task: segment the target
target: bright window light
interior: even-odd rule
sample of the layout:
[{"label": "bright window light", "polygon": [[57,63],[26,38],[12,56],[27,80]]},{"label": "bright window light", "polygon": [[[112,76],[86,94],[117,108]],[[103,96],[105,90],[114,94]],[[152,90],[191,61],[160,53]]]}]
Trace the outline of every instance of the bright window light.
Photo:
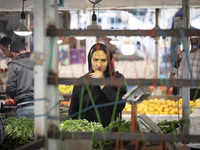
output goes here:
[{"label": "bright window light", "polygon": [[133,44],[122,44],[121,47],[121,51],[123,55],[133,55],[135,53],[134,46]]}]

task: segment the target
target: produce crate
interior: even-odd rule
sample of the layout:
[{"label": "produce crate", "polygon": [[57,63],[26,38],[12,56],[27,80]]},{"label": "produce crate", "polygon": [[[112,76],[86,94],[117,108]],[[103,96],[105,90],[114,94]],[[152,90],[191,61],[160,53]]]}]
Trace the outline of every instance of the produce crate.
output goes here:
[{"label": "produce crate", "polygon": [[200,116],[200,108],[194,108],[193,107],[194,111],[193,115],[196,116]]},{"label": "produce crate", "polygon": [[6,105],[1,102],[0,105],[0,112],[5,112],[15,110],[17,109],[17,105]]},{"label": "produce crate", "polygon": [[16,113],[17,107],[16,105],[4,105],[1,101],[0,106],[0,113],[3,119],[6,118],[12,117],[16,117]]}]

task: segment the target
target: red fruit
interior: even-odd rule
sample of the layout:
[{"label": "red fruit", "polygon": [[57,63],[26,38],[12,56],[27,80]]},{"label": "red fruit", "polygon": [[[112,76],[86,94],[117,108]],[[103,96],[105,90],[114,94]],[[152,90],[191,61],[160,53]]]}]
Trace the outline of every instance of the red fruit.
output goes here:
[{"label": "red fruit", "polygon": [[8,99],[5,100],[5,105],[11,105],[11,101]]},{"label": "red fruit", "polygon": [[15,101],[13,100],[15,99],[10,99],[11,103],[11,105],[16,105]]}]

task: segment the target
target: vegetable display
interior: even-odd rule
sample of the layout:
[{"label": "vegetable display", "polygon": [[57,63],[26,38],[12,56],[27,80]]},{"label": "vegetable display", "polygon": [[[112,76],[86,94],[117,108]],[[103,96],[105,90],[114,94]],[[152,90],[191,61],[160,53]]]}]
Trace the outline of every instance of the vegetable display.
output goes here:
[{"label": "vegetable display", "polygon": [[[23,117],[18,119],[13,117],[11,117],[3,120],[4,125],[6,130],[6,135],[7,135],[4,141],[0,146],[0,150],[9,150],[17,148],[28,143],[33,142],[34,138],[34,120],[32,119],[28,119]],[[85,119],[69,119],[61,122],[59,126],[60,130],[60,131],[77,132],[131,132],[131,121],[127,121],[122,119],[117,118],[115,121],[111,122],[108,126],[104,128],[101,123],[95,122],[90,122]],[[166,134],[170,133],[175,132],[182,120],[178,121],[175,120],[171,121],[164,120],[162,121],[161,121],[157,124],[160,128],[163,133]],[[93,140],[91,136],[92,143],[92,147],[95,149],[109,149],[115,147],[117,141],[98,140]],[[130,141],[118,141],[120,142],[119,147],[122,143],[125,148],[126,145],[130,143]],[[140,132],[138,127],[136,131]],[[139,127],[139,123],[138,121],[138,125]]]},{"label": "vegetable display", "polygon": [[171,133],[175,131],[179,126],[179,121],[175,120],[171,121],[170,121],[165,120],[161,121],[157,124],[161,130],[164,134],[169,133]]},{"label": "vegetable display", "polygon": [[90,122],[85,119],[81,120],[83,119],[76,120],[75,118],[74,120],[70,118],[69,120],[63,121],[60,123],[60,130],[63,131],[76,132],[74,131],[85,132],[89,132],[102,131],[104,130],[103,126],[99,123],[95,122]]},{"label": "vegetable display", "polygon": [[10,150],[19,147],[28,143],[32,142],[34,138],[34,120],[32,119],[28,119],[24,117],[20,118],[11,117],[3,120],[4,125],[5,127],[6,133],[6,137],[4,141],[0,146],[0,149],[3,150]]},{"label": "vegetable display", "polygon": [[[131,132],[131,123],[132,122],[121,119],[118,119],[118,117],[116,120],[112,122],[106,127],[105,126],[105,131],[108,132]],[[92,143],[93,148],[98,149],[107,149],[112,148],[116,146],[116,141],[107,141],[93,140],[93,145]],[[123,146],[125,146],[131,142],[129,141],[123,141]]]}]

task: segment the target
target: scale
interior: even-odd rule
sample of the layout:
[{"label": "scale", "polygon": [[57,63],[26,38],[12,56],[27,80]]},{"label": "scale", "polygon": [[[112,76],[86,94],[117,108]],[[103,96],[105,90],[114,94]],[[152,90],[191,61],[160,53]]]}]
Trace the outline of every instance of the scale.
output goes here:
[{"label": "scale", "polygon": [[[135,86],[122,97],[123,100],[127,100],[131,102],[132,105],[131,110],[131,132],[136,133],[137,131],[137,103],[139,103],[143,101],[145,99],[152,94],[152,91],[146,86]],[[137,142],[133,141],[132,140],[131,144],[135,144]]]},{"label": "scale", "polygon": [[152,92],[147,86],[139,87],[140,86],[136,86],[134,87],[129,91],[122,97],[123,100],[127,100],[135,103],[139,103],[143,101],[145,99],[152,94]]}]

